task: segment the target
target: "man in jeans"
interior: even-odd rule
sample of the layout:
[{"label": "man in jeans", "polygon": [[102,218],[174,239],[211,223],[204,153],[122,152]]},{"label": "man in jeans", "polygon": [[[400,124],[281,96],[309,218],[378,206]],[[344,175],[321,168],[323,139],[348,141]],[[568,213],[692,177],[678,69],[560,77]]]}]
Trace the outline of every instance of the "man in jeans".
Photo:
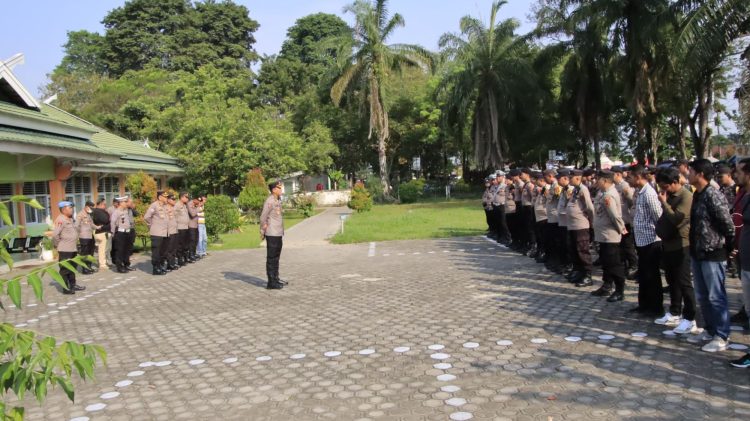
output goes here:
[{"label": "man in jeans", "polygon": [[202,258],[207,255],[207,234],[205,220],[205,210],[204,210],[207,198],[204,194],[200,198],[200,203],[198,211],[198,241],[196,253],[198,258]]},{"label": "man in jeans", "polygon": [[687,339],[692,343],[711,341],[703,346],[702,350],[708,352],[724,351],[727,347],[730,330],[727,296],[725,286],[726,241],[734,236],[734,228],[725,198],[717,188],[709,184],[714,175],[714,167],[706,158],[691,162],[689,180],[696,190],[694,194],[691,210],[689,242],[696,299],[700,305],[705,323],[704,332]]},{"label": "man in jeans", "polygon": [[697,329],[695,321],[696,305],[690,270],[690,257],[688,245],[690,214],[692,202],[692,193],[682,186],[679,170],[675,168],[667,168],[657,173],[657,183],[660,189],[659,198],[663,209],[663,213],[657,223],[657,231],[663,243],[662,257],[670,295],[670,307],[663,317],[655,320],[656,324],[671,326],[677,325],[673,332],[679,334],[696,333]]},{"label": "man in jeans", "polygon": [[636,248],[638,259],[638,306],[630,310],[649,317],[655,317],[663,315],[663,294],[660,271],[661,240],[656,233],[656,224],[663,211],[656,192],[649,182],[648,171],[643,165],[636,165],[630,170],[630,185],[639,189],[635,201],[635,210],[633,216],[633,225]]},{"label": "man in jeans", "polygon": [[[746,229],[742,229],[740,233],[739,246],[738,246],[740,266],[740,275],[743,298],[743,303],[746,308],[750,308],[750,230]],[[737,164],[736,173],[738,183],[746,192],[750,187],[750,158],[744,158]],[[745,194],[742,198],[738,207],[739,212],[742,216],[742,224],[750,224],[750,195]],[[732,365],[739,368],[746,368],[750,367],[750,353],[748,353],[736,360],[731,361]]]}]

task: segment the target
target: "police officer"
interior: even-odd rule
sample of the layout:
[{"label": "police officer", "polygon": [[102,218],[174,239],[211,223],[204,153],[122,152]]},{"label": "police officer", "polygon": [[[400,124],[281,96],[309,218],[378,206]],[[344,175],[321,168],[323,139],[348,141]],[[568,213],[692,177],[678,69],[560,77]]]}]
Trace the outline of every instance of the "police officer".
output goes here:
[{"label": "police officer", "polygon": [[559,199],[558,183],[555,176],[556,174],[554,169],[547,169],[542,174],[545,180],[547,187],[545,193],[544,191],[547,220],[543,230],[545,259],[544,262],[546,268],[551,271],[556,272],[560,263],[559,254],[560,245],[559,244],[559,238],[557,234],[558,224],[557,206]]},{"label": "police officer", "polygon": [[157,200],[150,205],[144,216],[144,220],[148,227],[151,241],[151,251],[152,275],[165,275],[166,271],[162,267],[166,255],[167,245],[169,217],[167,211],[167,203],[168,193],[164,191],[157,191]]},{"label": "police officer", "polygon": [[590,222],[593,216],[593,205],[588,188],[582,182],[583,170],[571,170],[571,184],[572,188],[567,190],[567,213],[569,244],[574,270],[567,280],[579,287],[593,286],[591,275],[593,269],[590,248]]},{"label": "police officer", "polygon": [[595,199],[594,226],[595,239],[599,244],[599,252],[603,273],[603,286],[591,293],[595,296],[609,296],[607,302],[623,301],[624,297],[624,286],[625,278],[624,263],[621,257],[620,245],[623,233],[627,232],[621,215],[622,209],[620,197],[614,185],[614,172],[603,170],[598,173],[597,186],[600,193]]},{"label": "police officer", "polygon": [[167,271],[172,271],[177,269],[180,267],[177,261],[177,249],[179,244],[178,237],[178,228],[175,210],[176,198],[173,194],[169,194],[167,198],[168,232],[167,242],[166,263],[163,268]]},{"label": "police officer", "polygon": [[140,216],[135,208],[135,204],[131,197],[127,196],[126,198],[127,206],[127,212],[130,224],[133,229],[129,232],[128,253],[128,263],[127,270],[132,271],[136,269],[131,266],[130,259],[134,251],[134,246],[136,239],[135,221],[135,217]]},{"label": "police officer", "polygon": [[189,263],[188,257],[189,237],[189,225],[190,217],[188,213],[187,204],[189,200],[189,194],[186,192],[181,192],[179,199],[175,205],[175,212],[178,232],[177,243],[177,250],[178,264],[183,267]]},{"label": "police officer", "polygon": [[534,172],[532,175],[536,185],[533,196],[533,203],[535,223],[534,233],[536,241],[535,248],[535,252],[530,255],[537,263],[542,263],[546,260],[545,246],[546,236],[544,235],[548,217],[547,212],[547,198],[546,194],[549,187],[541,172]]},{"label": "police officer", "polygon": [[119,207],[113,211],[110,223],[113,236],[113,248],[115,251],[114,262],[117,273],[126,273],[130,271],[129,252],[131,241],[131,231],[134,229],[130,221],[128,209],[127,197],[118,198]]},{"label": "police officer", "polygon": [[523,241],[522,219],[521,214],[522,210],[521,201],[521,196],[523,185],[523,183],[520,179],[520,169],[512,169],[508,174],[511,183],[506,183],[506,188],[509,192],[511,196],[505,195],[508,197],[514,202],[514,211],[511,217],[507,210],[508,204],[506,199],[506,217],[512,238],[511,249],[519,252],[523,247],[524,239]]},{"label": "police officer", "polygon": [[520,251],[522,254],[533,255],[536,243],[534,227],[535,227],[534,206],[534,194],[535,186],[531,179],[531,170],[527,168],[523,168],[519,176],[521,183],[521,200],[522,212],[521,210],[522,226],[522,247]]},{"label": "police officer", "polygon": [[279,276],[279,261],[283,243],[282,239],[284,234],[281,198],[283,185],[279,182],[269,184],[269,189],[271,193],[264,203],[260,218],[260,228],[262,238],[265,238],[267,246],[267,257],[266,268],[268,281],[267,286],[268,289],[282,289],[284,285]]},{"label": "police officer", "polygon": [[507,246],[511,240],[508,228],[506,212],[507,194],[506,190],[507,186],[505,182],[505,173],[502,171],[497,171],[494,178],[496,181],[497,187],[494,195],[492,199],[493,213],[495,222],[497,242]]},{"label": "police officer", "polygon": [[571,188],[569,184],[570,175],[570,171],[566,169],[560,169],[557,174],[558,183],[557,194],[559,197],[557,205],[558,223],[558,236],[560,249],[558,256],[560,263],[557,273],[565,275],[566,279],[572,273],[571,256],[571,252],[568,239],[568,231],[567,204],[568,196],[567,191]]},{"label": "police officer", "polygon": [[495,234],[494,220],[492,212],[492,197],[496,188],[496,183],[494,180],[494,174],[485,179],[485,190],[482,197],[482,205],[485,213],[486,221],[488,226],[487,235],[488,238],[496,239]]},{"label": "police officer", "polygon": [[637,271],[637,256],[633,234],[632,226],[633,218],[632,209],[634,206],[634,191],[626,179],[624,166],[616,166],[611,169],[614,175],[614,184],[621,200],[621,213],[625,226],[625,233],[622,237],[620,245],[621,252],[625,267],[626,279],[635,279]]},{"label": "police officer", "polygon": [[201,205],[199,196],[196,196],[189,202],[187,206],[189,217],[188,229],[189,231],[189,236],[188,257],[190,262],[195,262],[198,260],[197,253],[197,248],[199,236],[198,223]]},{"label": "police officer", "polygon": [[[82,212],[79,212],[75,223],[78,234],[80,245],[80,254],[83,256],[89,256],[93,261],[94,245],[94,232],[98,227],[94,225],[94,224],[91,214],[95,205],[92,201],[87,201]],[[81,272],[84,274],[91,274],[95,272],[92,269],[93,263],[92,261],[86,261],[82,266]]]},{"label": "police officer", "polygon": [[[52,241],[58,251],[58,261],[61,262],[75,258],[77,254],[78,232],[73,217],[73,211],[74,203],[67,201],[62,201],[57,204],[61,214],[56,218],[55,225],[52,236]],[[77,291],[84,291],[85,287],[77,285],[75,273],[61,264],[59,273],[65,282],[66,287],[63,291],[64,294],[73,294]]]}]

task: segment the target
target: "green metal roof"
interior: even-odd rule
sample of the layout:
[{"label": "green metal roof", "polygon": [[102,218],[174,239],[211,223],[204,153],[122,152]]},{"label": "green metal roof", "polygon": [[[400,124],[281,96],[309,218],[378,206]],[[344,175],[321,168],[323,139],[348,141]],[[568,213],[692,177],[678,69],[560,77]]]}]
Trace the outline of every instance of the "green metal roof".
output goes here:
[{"label": "green metal roof", "polygon": [[176,164],[159,163],[122,159],[116,162],[96,164],[88,164],[77,167],[77,170],[87,170],[103,172],[115,172],[119,171],[130,172],[136,172],[140,170],[148,173],[163,174],[171,174],[176,175],[183,174],[184,170]]},{"label": "green metal roof", "polygon": [[[0,141],[12,142],[53,148],[61,150],[59,156],[68,157],[76,157],[75,152],[84,152],[102,155],[115,160],[120,154],[102,149],[98,147],[94,143],[87,140],[24,129],[5,126],[0,126]],[[66,149],[72,152],[66,154]]]},{"label": "green metal roof", "polygon": [[78,128],[91,132],[95,132],[97,130],[90,125],[78,124],[76,122],[61,118],[59,116],[49,113],[49,107],[42,106],[44,107],[39,111],[22,107],[9,103],[0,101],[0,113],[11,115],[22,118],[59,125]]}]

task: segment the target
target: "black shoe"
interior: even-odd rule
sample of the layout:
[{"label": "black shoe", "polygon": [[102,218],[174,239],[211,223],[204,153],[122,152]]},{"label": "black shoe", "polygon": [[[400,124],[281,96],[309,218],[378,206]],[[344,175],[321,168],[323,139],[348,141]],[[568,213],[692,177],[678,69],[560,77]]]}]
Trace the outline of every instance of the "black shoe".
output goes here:
[{"label": "black shoe", "polygon": [[746,368],[750,367],[750,353],[746,353],[744,356],[738,359],[730,361],[730,363],[733,367],[740,368]]},{"label": "black shoe", "polygon": [[730,317],[730,322],[735,323],[740,323],[738,324],[747,323],[748,321],[748,316],[746,312],[744,305],[738,312]]},{"label": "black shoe", "polygon": [[118,273],[124,274],[125,273],[129,273],[129,271],[127,269],[123,268],[117,268],[116,271]]},{"label": "black shoe", "polygon": [[169,271],[173,271],[179,269],[179,266],[174,264],[169,264],[167,267],[167,268]]},{"label": "black shoe", "polygon": [[578,276],[579,271],[573,270],[570,271],[565,273],[564,272],[564,277],[569,280],[574,278],[574,277]]},{"label": "black shoe", "polygon": [[81,273],[84,275],[89,275],[94,273],[95,272],[90,269],[82,269]]},{"label": "black shoe", "polygon": [[585,275],[582,279],[575,283],[576,288],[577,287],[588,287],[593,285],[593,281],[590,274],[589,275]]},{"label": "black shoe", "polygon": [[635,280],[637,279],[638,271],[637,269],[631,269],[633,270],[629,270],[626,274],[626,279],[629,280]]},{"label": "black shoe", "polygon": [[624,294],[621,292],[614,292],[614,293],[610,295],[607,299],[607,302],[612,302],[623,301],[624,299]]},{"label": "black shoe", "polygon": [[66,295],[71,295],[75,294],[75,291],[67,289],[63,289],[62,293]]},{"label": "black shoe", "polygon": [[162,275],[166,275],[166,271],[162,270],[163,269],[154,268],[152,271],[152,275],[157,275],[155,276]]},{"label": "black shoe", "polygon": [[131,266],[127,266],[125,269],[128,271],[136,271],[137,269]]},{"label": "black shoe", "polygon": [[627,313],[644,313],[646,310],[638,306],[626,310],[629,312]]},{"label": "black shoe", "polygon": [[593,266],[599,267],[600,265],[601,267],[601,262],[600,258],[598,258],[593,262]]},{"label": "black shoe", "polygon": [[78,285],[74,285],[72,288],[73,291],[83,291],[87,288],[84,286]]},{"label": "black shoe", "polygon": [[267,289],[281,289],[285,286],[279,283],[270,283],[267,285]]},{"label": "black shoe", "polygon": [[280,279],[277,279],[277,281],[275,281],[283,286],[289,285],[288,284],[288,282]]},{"label": "black shoe", "polygon": [[609,288],[601,287],[600,288],[591,292],[592,297],[593,296],[602,297],[611,295],[611,291]]}]

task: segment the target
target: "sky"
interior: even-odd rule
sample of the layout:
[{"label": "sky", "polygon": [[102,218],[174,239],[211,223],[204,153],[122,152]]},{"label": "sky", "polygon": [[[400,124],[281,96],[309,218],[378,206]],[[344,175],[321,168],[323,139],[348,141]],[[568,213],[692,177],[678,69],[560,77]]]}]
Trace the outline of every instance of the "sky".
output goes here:
[{"label": "sky", "polygon": [[[104,34],[101,21],[107,12],[124,4],[124,0],[29,0],[21,1],[7,0],[3,6],[3,12],[0,18],[0,59],[4,60],[17,53],[25,54],[25,64],[16,67],[13,72],[33,94],[38,95],[39,88],[46,84],[47,76],[63,58],[63,45],[67,39],[67,31],[86,29]],[[390,0],[389,5],[390,12],[403,14],[407,26],[396,31],[390,41],[394,43],[414,43],[436,51],[439,37],[446,32],[457,32],[459,19],[467,14],[488,19],[492,0]],[[338,15],[351,24],[352,16],[343,14],[342,9],[353,0],[234,0],[250,9],[250,17],[260,23],[260,28],[255,34],[256,40],[255,49],[262,55],[278,54],[288,29],[297,19],[312,13],[324,12]],[[515,17],[522,23],[520,32],[526,32],[534,28],[529,19],[530,8],[537,0],[511,0],[501,10],[501,18]]]}]

